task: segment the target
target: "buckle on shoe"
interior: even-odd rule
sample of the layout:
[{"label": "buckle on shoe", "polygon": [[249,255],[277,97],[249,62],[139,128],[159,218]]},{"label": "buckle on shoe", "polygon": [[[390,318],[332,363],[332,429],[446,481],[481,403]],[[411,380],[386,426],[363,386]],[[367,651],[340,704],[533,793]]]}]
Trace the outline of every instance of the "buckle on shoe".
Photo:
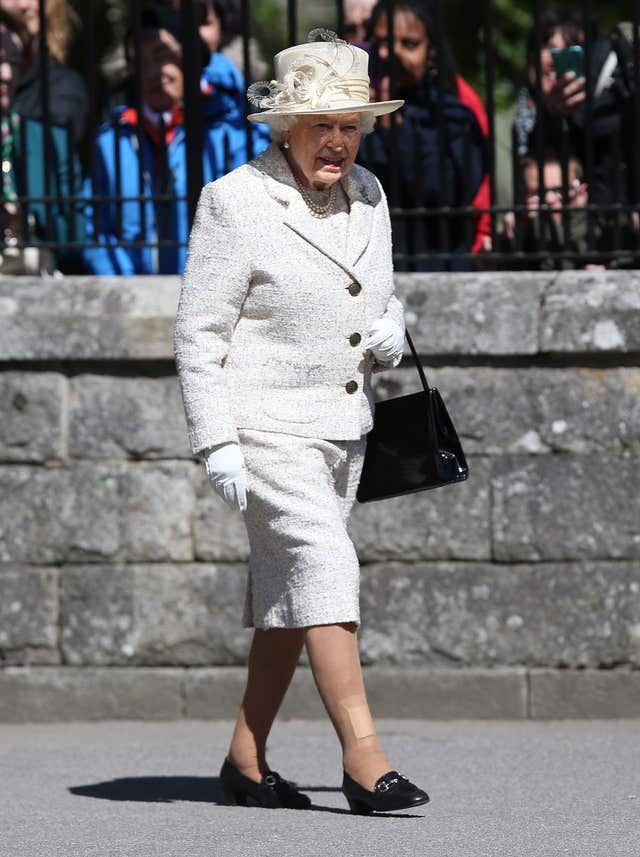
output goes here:
[{"label": "buckle on shoe", "polygon": [[263,777],[263,783],[270,788],[275,788],[278,783],[279,777],[275,774],[270,772]]}]

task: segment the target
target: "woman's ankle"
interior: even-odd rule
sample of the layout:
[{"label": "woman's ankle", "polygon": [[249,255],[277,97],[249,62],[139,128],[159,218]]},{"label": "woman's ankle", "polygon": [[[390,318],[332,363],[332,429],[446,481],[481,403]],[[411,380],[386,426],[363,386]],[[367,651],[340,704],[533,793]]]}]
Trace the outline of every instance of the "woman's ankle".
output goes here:
[{"label": "woman's ankle", "polygon": [[391,768],[382,749],[377,741],[374,745],[354,745],[344,749],[343,756],[343,767],[347,774],[364,788],[371,791],[379,777],[388,772]]},{"label": "woman's ankle", "polygon": [[245,776],[259,783],[262,778],[269,770],[266,760],[259,760],[254,757],[243,756],[235,753],[230,749],[227,755],[227,760],[241,773]]}]

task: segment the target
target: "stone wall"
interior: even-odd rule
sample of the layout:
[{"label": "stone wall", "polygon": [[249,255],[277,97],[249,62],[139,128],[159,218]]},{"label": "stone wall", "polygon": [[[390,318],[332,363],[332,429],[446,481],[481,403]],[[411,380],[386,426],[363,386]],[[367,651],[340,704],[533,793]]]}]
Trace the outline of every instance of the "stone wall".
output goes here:
[{"label": "stone wall", "polygon": [[[362,653],[375,712],[387,715],[521,717],[640,715],[640,275],[633,272],[564,274],[397,275],[397,283],[417,345],[458,426],[470,460],[471,476],[468,483],[354,509],[352,531],[362,563]],[[250,635],[239,626],[248,548],[241,518],[218,501],[189,452],[170,339],[179,290],[177,278],[36,280],[4,278],[0,286],[0,720],[125,717],[231,716],[239,699]],[[307,670],[300,670],[284,711],[295,716],[320,712]],[[385,397],[418,388],[416,371],[408,365],[378,377],[378,394]]]}]

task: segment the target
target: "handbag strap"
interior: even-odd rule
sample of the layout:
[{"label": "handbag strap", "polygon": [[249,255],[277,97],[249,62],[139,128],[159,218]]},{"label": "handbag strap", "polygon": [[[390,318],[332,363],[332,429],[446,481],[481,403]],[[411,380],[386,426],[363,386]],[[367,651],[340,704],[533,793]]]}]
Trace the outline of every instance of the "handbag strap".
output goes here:
[{"label": "handbag strap", "polygon": [[425,391],[429,392],[429,387],[427,379],[419,357],[416,350],[408,330],[405,329],[405,335],[411,351],[421,382]]}]

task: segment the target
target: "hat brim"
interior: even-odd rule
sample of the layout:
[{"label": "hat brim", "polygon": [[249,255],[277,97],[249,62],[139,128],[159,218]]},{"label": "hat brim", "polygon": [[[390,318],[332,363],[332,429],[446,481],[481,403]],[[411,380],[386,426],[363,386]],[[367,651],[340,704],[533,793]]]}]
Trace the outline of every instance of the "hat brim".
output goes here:
[{"label": "hat brim", "polygon": [[248,119],[253,122],[268,124],[272,119],[283,116],[328,115],[368,112],[373,113],[376,117],[388,114],[398,109],[404,105],[404,100],[390,100],[381,102],[370,102],[336,108],[324,108],[304,110],[295,110],[284,108],[280,109],[274,108],[248,115]]}]

